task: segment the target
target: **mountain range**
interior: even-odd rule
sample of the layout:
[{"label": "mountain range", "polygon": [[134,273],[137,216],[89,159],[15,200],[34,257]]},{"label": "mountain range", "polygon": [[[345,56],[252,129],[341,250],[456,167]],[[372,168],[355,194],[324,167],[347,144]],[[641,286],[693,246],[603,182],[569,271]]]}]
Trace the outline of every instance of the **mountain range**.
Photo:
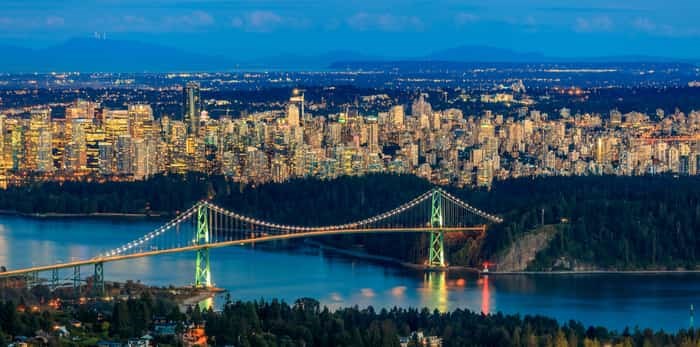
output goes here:
[{"label": "mountain range", "polygon": [[178,71],[225,71],[235,69],[296,69],[341,68],[352,62],[372,62],[386,64],[395,61],[420,62],[424,61],[479,62],[483,63],[496,62],[521,63],[532,62],[667,62],[680,60],[659,57],[631,56],[580,58],[566,58],[550,57],[537,52],[519,52],[512,50],[487,46],[479,46],[467,45],[435,51],[427,55],[412,57],[384,57],[368,55],[354,51],[333,51],[318,55],[279,54],[275,56],[263,57],[253,60],[247,60],[187,51],[172,47],[135,41],[86,38],[74,38],[53,46],[41,49],[32,49],[16,46],[0,45],[0,72],[41,72],[64,71],[99,72],[155,72]]}]

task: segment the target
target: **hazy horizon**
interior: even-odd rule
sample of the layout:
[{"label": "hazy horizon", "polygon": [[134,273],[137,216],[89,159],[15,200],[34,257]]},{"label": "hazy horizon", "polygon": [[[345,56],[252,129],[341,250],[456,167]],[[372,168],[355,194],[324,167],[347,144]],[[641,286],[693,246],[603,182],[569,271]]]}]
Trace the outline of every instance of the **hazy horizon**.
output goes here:
[{"label": "hazy horizon", "polygon": [[70,0],[58,3],[45,0],[30,2],[10,0],[3,4],[4,9],[0,15],[0,44],[34,48],[50,47],[76,37],[106,36],[110,39],[135,41],[166,46],[193,53],[209,56],[230,56],[245,59],[276,56],[281,53],[299,56],[313,56],[335,51],[354,51],[370,56],[401,58],[424,56],[436,51],[461,46],[487,46],[522,52],[534,52],[553,57],[649,56],[682,59],[700,58],[700,26],[693,18],[700,10],[700,2],[683,0],[660,4],[656,1],[644,0],[631,3],[620,1],[590,1],[585,4],[579,2],[545,0],[529,1],[503,0],[486,4],[480,1],[369,1],[347,2],[334,0],[322,2],[306,1],[290,3],[278,0],[247,1],[205,0],[158,0],[145,3],[135,0],[105,0],[92,3]]}]

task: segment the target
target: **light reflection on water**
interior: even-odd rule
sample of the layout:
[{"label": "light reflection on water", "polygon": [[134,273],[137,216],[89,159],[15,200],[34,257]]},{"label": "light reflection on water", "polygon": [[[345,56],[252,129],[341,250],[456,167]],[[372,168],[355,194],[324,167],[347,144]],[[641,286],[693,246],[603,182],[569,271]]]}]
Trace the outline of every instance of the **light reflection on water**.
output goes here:
[{"label": "light reflection on water", "polygon": [[[634,325],[672,330],[688,327],[690,304],[700,304],[700,274],[626,275],[584,275],[566,276],[544,275],[492,275],[483,278],[467,273],[422,272],[350,258],[308,247],[272,251],[259,245],[254,248],[234,247],[211,250],[212,277],[217,286],[226,289],[233,300],[253,300],[278,298],[291,303],[301,297],[315,298],[331,308],[353,306],[382,308],[401,307],[426,307],[444,312],[458,308],[487,313],[497,312],[546,315],[565,321],[576,319],[587,325],[601,325],[618,329]],[[13,268],[64,261],[77,257],[88,258],[140,236],[159,225],[159,221],[63,220],[39,220],[0,215],[0,264]],[[134,280],[159,286],[192,284],[194,276],[194,253],[166,255],[105,264],[105,276],[108,281]],[[225,302],[221,296],[204,304],[218,306]],[[72,268],[61,271],[61,277],[70,278]],[[81,273],[90,275],[93,270],[85,266]]]},{"label": "light reflection on water", "polygon": [[449,307],[448,299],[447,276],[446,272],[442,272],[428,271],[424,275],[423,287],[421,291],[422,297],[421,306],[426,307],[434,308],[441,312],[447,312]]}]

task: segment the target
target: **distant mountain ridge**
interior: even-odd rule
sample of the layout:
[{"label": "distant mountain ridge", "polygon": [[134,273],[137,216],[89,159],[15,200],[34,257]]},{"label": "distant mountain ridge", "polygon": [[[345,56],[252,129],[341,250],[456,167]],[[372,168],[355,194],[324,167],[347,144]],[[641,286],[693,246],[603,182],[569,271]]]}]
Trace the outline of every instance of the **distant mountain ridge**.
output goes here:
[{"label": "distant mountain ridge", "polygon": [[178,70],[191,71],[231,69],[234,65],[230,60],[219,57],[189,52],[175,48],[135,41],[117,40],[104,40],[88,38],[74,38],[57,45],[42,49],[31,49],[9,46],[0,46],[4,54],[0,55],[0,70],[7,72],[40,72],[63,71],[100,72],[161,72]]},{"label": "distant mountain ridge", "polygon": [[466,45],[434,51],[424,56],[410,57],[382,57],[349,50],[338,50],[316,55],[305,55],[286,53],[255,59],[245,60],[235,57],[225,57],[186,51],[178,48],[136,41],[86,38],[74,38],[60,44],[41,49],[32,49],[8,45],[0,45],[0,72],[41,72],[64,71],[97,72],[158,72],[181,71],[226,71],[234,69],[316,69],[329,68],[333,69],[356,68],[375,65],[385,67],[395,63],[403,63],[412,66],[419,66],[424,63],[432,62],[475,63],[535,63],[542,62],[553,63],[590,62],[688,62],[678,59],[655,57],[633,56],[573,58],[549,57],[541,53],[533,52],[518,52],[513,50],[486,46]]},{"label": "distant mountain ridge", "polygon": [[548,59],[544,54],[533,52],[517,52],[513,50],[493,47],[489,46],[480,46],[465,45],[456,47],[438,50],[422,58],[414,59],[410,60],[441,61],[476,62],[511,62],[515,63],[541,61]]}]

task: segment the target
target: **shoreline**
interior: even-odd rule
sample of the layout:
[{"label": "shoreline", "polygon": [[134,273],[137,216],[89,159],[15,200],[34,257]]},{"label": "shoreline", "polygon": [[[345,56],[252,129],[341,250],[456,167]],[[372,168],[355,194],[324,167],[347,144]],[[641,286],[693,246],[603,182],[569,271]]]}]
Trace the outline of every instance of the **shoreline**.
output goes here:
[{"label": "shoreline", "polygon": [[43,213],[25,213],[16,211],[0,210],[0,215],[16,216],[37,219],[50,219],[54,218],[58,219],[69,218],[110,218],[121,219],[119,218],[128,219],[162,219],[171,216],[170,214],[154,212],[156,213],[123,213],[105,212],[83,213],[57,213],[53,212]]},{"label": "shoreline", "polygon": [[700,270],[582,270],[580,271],[496,271],[488,272],[488,274],[507,275],[587,275],[618,274],[634,275],[635,274],[646,274],[650,275],[657,274],[685,274],[700,273]]},{"label": "shoreline", "polygon": [[[449,266],[444,269],[447,271],[464,271],[483,274],[484,275],[544,275],[550,276],[571,275],[654,275],[667,274],[693,274],[700,273],[700,270],[591,270],[569,271],[497,271],[483,272],[475,268],[463,266]],[[340,248],[305,238],[304,243],[318,248],[322,250],[329,250],[335,253],[359,259],[377,261],[400,266],[406,268],[417,270],[433,270],[424,265],[407,262],[394,258],[370,254],[365,252]]]},{"label": "shoreline", "polygon": [[[303,242],[308,245],[314,246],[322,250],[329,250],[335,253],[363,260],[369,260],[388,263],[410,269],[428,271],[439,271],[439,269],[432,269],[425,265],[408,262],[403,261],[395,258],[370,254],[365,252],[346,249],[328,245],[321,242],[308,239],[305,239]],[[465,271],[477,273],[480,271],[474,268],[461,266],[449,266],[444,269],[446,270],[461,271]]]}]

